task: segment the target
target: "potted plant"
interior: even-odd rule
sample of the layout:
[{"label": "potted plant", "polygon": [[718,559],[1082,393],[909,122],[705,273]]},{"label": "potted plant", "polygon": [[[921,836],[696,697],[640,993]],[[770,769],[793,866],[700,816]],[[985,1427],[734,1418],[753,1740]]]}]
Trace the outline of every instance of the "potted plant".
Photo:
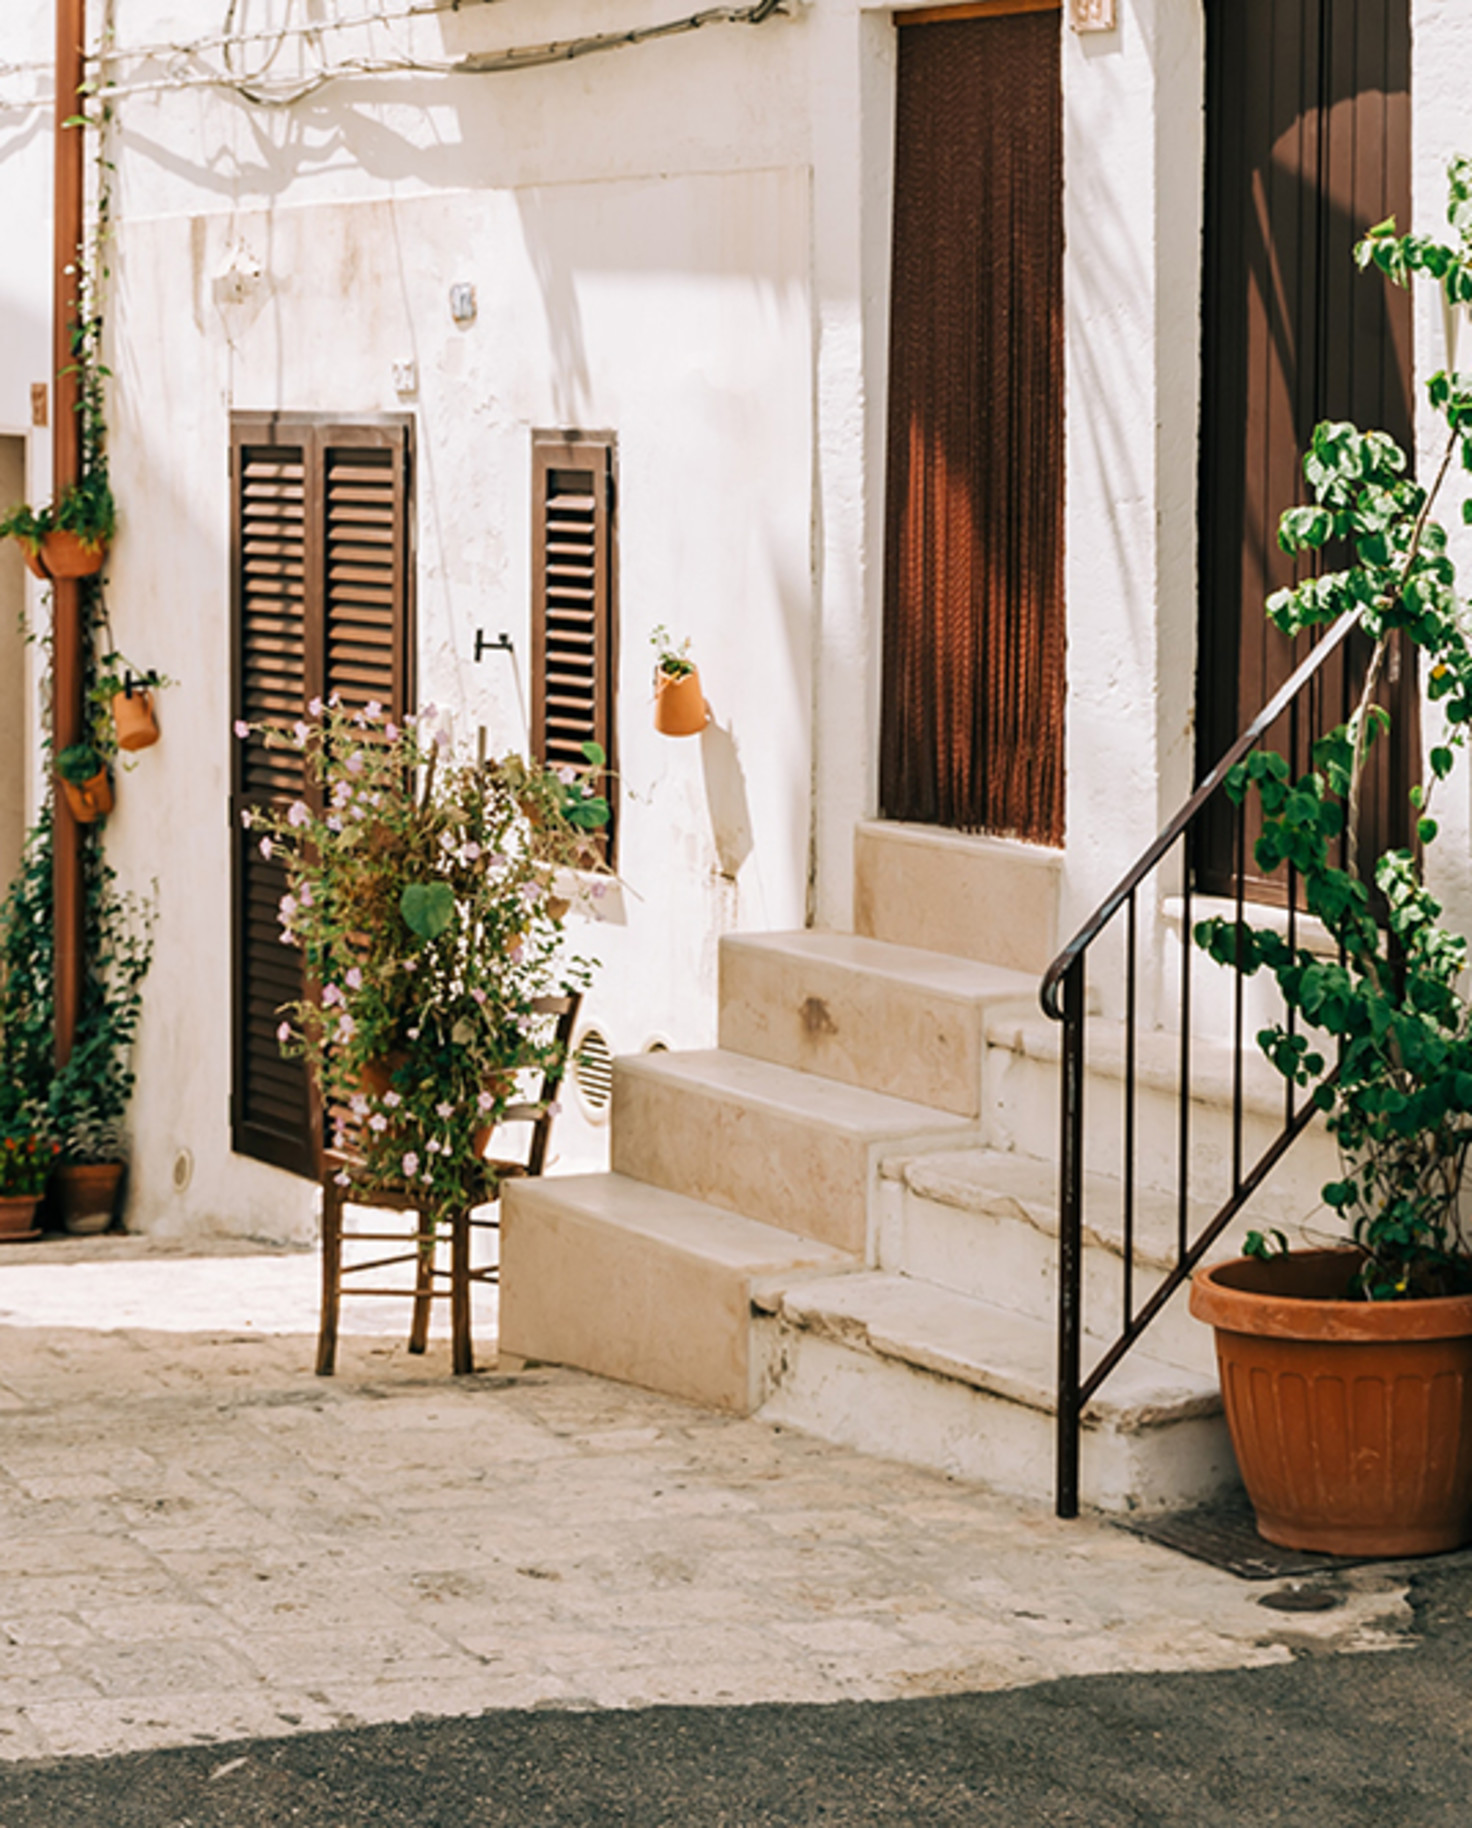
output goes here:
[{"label": "potted plant", "polygon": [[79,742],[66,747],[56,756],[55,767],[73,816],[78,823],[91,824],[113,811],[114,799],[106,758],[93,742]]},{"label": "potted plant", "polygon": [[67,1231],[82,1233],[105,1230],[115,1218],[129,1154],[124,1124],[134,1085],[132,1052],[142,1012],[142,984],[151,964],[154,911],[150,903],[118,891],[112,870],[98,857],[89,862],[88,905],[89,948],[79,1018],[69,1059],[51,1081],[47,1095],[47,1121],[62,1150],[52,1183],[53,1203]]},{"label": "potted plant", "polygon": [[661,624],[652,631],[651,640],[656,654],[654,676],[656,729],[664,734],[679,736],[700,733],[709,721],[709,712],[701,690],[698,670],[688,656],[689,638],[676,646],[666,627]]},{"label": "potted plant", "polygon": [[39,1236],[35,1215],[58,1152],[58,1145],[43,1135],[24,1129],[18,1133],[8,1130],[0,1131],[0,1242],[12,1242]]},{"label": "potted plant", "polygon": [[518,1098],[518,1079],[552,1065],[558,1044],[538,1000],[584,986],[589,963],[561,955],[566,901],[556,892],[561,871],[596,866],[588,841],[607,811],[595,786],[601,763],[555,776],[518,758],[476,764],[454,760],[446,731],[430,708],[397,724],[375,703],[355,710],[331,701],[291,727],[236,725],[239,738],[299,753],[311,789],[285,807],[249,809],[246,818],[265,855],[285,861],[288,887],[279,911],[283,938],[303,950],[306,976],[317,994],[285,1008],[278,1036],[284,1051],[306,1057],[342,1145],[351,1142],[360,1189],[413,1195],[430,1222],[491,1197],[483,1135]]},{"label": "potted plant", "polygon": [[119,652],[112,651],[100,656],[98,675],[88,696],[100,716],[110,719],[112,739],[119,751],[135,752],[156,744],[160,734],[154,702],[155,694],[175,682],[156,670],[137,668]]},{"label": "potted plant", "polygon": [[105,472],[94,467],[59,496],[56,502],[38,510],[22,503],[0,519],[0,537],[16,537],[32,572],[42,579],[73,579],[95,575],[104,565],[107,548],[116,531],[116,507]]},{"label": "potted plant", "polygon": [[[1340,1147],[1343,1169],[1323,1198],[1352,1221],[1353,1246],[1338,1252],[1287,1252],[1281,1235],[1249,1234],[1248,1256],[1197,1273],[1191,1310],[1215,1327],[1227,1418],[1261,1534],[1279,1544],[1334,1553],[1402,1555],[1454,1548],[1472,1538],[1472,1246],[1459,1218],[1460,1185],[1472,1136],[1472,1012],[1463,990],[1468,944],[1440,923],[1441,909],[1424,884],[1424,854],[1438,836],[1430,800],[1451,773],[1472,721],[1472,664],[1444,532],[1431,511],[1456,457],[1472,469],[1472,376],[1440,373],[1429,382],[1431,408],[1445,423],[1444,453],[1428,486],[1418,483],[1393,439],[1338,423],[1318,426],[1303,466],[1314,500],[1283,515],[1279,537],[1285,551],[1345,559],[1271,598],[1267,613],[1289,635],[1356,614],[1374,646],[1359,703],[1350,719],[1317,740],[1309,769],[1295,780],[1285,756],[1258,750],[1227,781],[1236,802],[1255,791],[1263,814],[1258,866],[1296,868],[1306,907],[1340,946],[1338,959],[1290,946],[1284,935],[1222,918],[1200,923],[1195,937],[1220,963],[1270,971],[1298,1025],[1265,1028],[1258,1040],[1277,1070],[1312,1093]],[[1367,757],[1389,718],[1375,697],[1394,640],[1418,649],[1443,728],[1429,755],[1429,785],[1413,789],[1418,844],[1380,856],[1366,882],[1359,859],[1359,809]],[[1356,252],[1402,284],[1420,270],[1440,281],[1454,305],[1472,297],[1472,162],[1457,160],[1451,170],[1455,247],[1376,228]]]}]

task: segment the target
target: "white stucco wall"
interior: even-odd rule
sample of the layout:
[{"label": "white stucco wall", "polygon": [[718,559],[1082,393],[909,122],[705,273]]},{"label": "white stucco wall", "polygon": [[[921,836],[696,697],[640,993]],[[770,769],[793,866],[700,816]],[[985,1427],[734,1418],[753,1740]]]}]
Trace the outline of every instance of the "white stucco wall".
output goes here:
[{"label": "white stucco wall", "polygon": [[[310,1224],[311,1189],[230,1153],[228,1129],[228,427],[231,408],[416,414],[419,699],[451,707],[469,745],[484,727],[492,751],[524,747],[529,657],[531,430],[543,426],[618,434],[620,878],[600,920],[572,936],[602,967],[585,1011],[617,1051],[714,1041],[716,941],[727,928],[802,925],[807,901],[814,682],[811,610],[814,412],[811,182],[796,108],[759,137],[740,130],[757,88],[777,89],[799,41],[784,26],[771,34],[707,34],[635,59],[427,89],[415,105],[335,102],[316,118],[259,121],[236,104],[185,97],[122,104],[115,139],[120,175],[112,309],[113,453],[126,522],[111,569],[114,627],[125,651],[182,681],[160,704],[165,740],[122,779],[108,851],[130,884],[159,880],[159,951],[140,1048],[131,1224],[148,1228],[300,1232]],[[691,641],[714,720],[702,738],[675,742],[652,731],[650,630],[660,621]],[[604,1143],[569,1096],[557,1140],[564,1162],[600,1161]],[[209,173],[189,168],[201,117],[225,152]],[[468,328],[450,318],[449,285],[474,284],[479,315]],[[511,634],[516,653],[472,661],[476,629]],[[232,267],[260,273],[237,303],[223,277]],[[400,396],[392,368],[413,360],[418,388]],[[170,1172],[182,1149],[194,1166],[182,1193]],[[160,853],[160,823],[189,840]]]}]

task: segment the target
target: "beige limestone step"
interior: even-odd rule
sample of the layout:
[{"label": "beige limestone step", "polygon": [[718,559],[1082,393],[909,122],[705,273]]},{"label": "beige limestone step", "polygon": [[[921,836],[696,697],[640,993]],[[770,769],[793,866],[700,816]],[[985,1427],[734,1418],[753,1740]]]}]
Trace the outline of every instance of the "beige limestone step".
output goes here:
[{"label": "beige limestone step", "polygon": [[611,1164],[615,1172],[798,1233],[857,1256],[868,1257],[878,1160],[882,1154],[961,1145],[981,1140],[976,1123],[928,1107],[723,1050],[621,1057],[614,1063]]},{"label": "beige limestone step", "polygon": [[990,1007],[1032,995],[1035,983],[1025,973],[861,936],[810,931],[725,935],[720,950],[720,1045],[728,1050],[972,1118],[980,1113],[986,1013]]},{"label": "beige limestone step", "polygon": [[[1058,1148],[1062,1025],[1044,1018],[1035,1002],[989,1009],[984,1077],[987,1143],[1005,1151],[1050,1159]],[[1188,1139],[1192,1200],[1218,1208],[1231,1190],[1233,1171],[1232,1096],[1234,1077],[1232,1048],[1214,1035],[1196,1035],[1192,1043]],[[1135,1169],[1137,1186],[1174,1190],[1179,1165],[1180,1038],[1161,1030],[1137,1035]],[[1083,1105],[1088,1169],[1123,1177],[1125,1030],[1120,1022],[1092,1016],[1087,1025]],[[1340,1172],[1336,1147],[1320,1119],[1315,1118],[1272,1172],[1254,1208],[1287,1230],[1310,1219],[1321,1203],[1321,1187]],[[1243,1059],[1242,1169],[1245,1174],[1283,1130],[1284,1082],[1253,1044]]]},{"label": "beige limestone step", "polygon": [[762,1401],[761,1362],[751,1351],[753,1288],[777,1276],[786,1281],[808,1274],[833,1275],[856,1262],[828,1246],[615,1173],[507,1182],[501,1200],[500,1345],[509,1356],[565,1365],[733,1413],[748,1413]]},{"label": "beige limestone step", "polygon": [[[1054,1324],[1058,1305],[1058,1177],[1054,1163],[988,1149],[968,1149],[913,1158],[891,1157],[880,1164],[886,1192],[877,1253],[880,1265]],[[1098,1174],[1086,1176],[1084,1193],[1083,1312],[1086,1327],[1099,1334],[1114,1333],[1125,1323],[1123,1190],[1119,1180]],[[1136,1314],[1177,1260],[1176,1201],[1147,1188],[1135,1192],[1131,1310]],[[1153,1323],[1146,1342],[1153,1357],[1210,1372],[1215,1361],[1212,1335],[1189,1315],[1183,1286]],[[1329,1208],[1321,1208],[1311,1222],[1285,1228],[1292,1244],[1322,1246],[1344,1241],[1344,1227]],[[1239,1254],[1246,1232],[1263,1218],[1249,1205],[1208,1252],[1209,1261]],[[1188,1209],[1188,1236],[1193,1240],[1215,1216],[1216,1209],[1195,1202]]]},{"label": "beige limestone step", "polygon": [[[1053,1482],[1056,1343],[1051,1325],[902,1275],[867,1272],[836,1278],[817,1278],[765,1295],[764,1351],[778,1365],[761,1415],[866,1451],[891,1455],[1028,1497],[1047,1498]],[[1082,1487],[1087,1501],[1109,1510],[1156,1509],[1200,1500],[1233,1486],[1236,1476],[1215,1378],[1138,1353],[1124,1362],[1085,1414]]]},{"label": "beige limestone step", "polygon": [[942,828],[885,821],[865,821],[856,826],[854,861],[854,926],[862,936],[992,964],[1041,977],[1057,951],[1061,852],[1010,840],[964,834]]}]

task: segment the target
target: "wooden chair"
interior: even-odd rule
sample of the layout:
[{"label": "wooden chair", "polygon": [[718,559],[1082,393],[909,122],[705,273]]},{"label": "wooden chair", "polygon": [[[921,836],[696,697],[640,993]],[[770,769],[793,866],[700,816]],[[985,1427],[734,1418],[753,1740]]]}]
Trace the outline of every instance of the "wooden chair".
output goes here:
[{"label": "wooden chair", "polygon": [[[438,1262],[443,1237],[422,1217],[413,1237],[403,1231],[347,1230],[344,1223],[345,1207],[356,1204],[378,1211],[421,1213],[415,1196],[408,1193],[354,1193],[362,1162],[348,1149],[325,1152],[322,1176],[322,1292],[316,1373],[325,1377],[334,1373],[340,1306],[344,1295],[411,1300],[413,1313],[407,1350],[420,1355],[425,1351],[433,1301],[447,1298],[450,1304],[453,1372],[458,1375],[474,1371],[471,1329],[471,1290],[474,1283],[497,1283],[498,1265],[471,1266],[472,1232],[498,1229],[498,1218],[474,1220],[467,1208],[450,1215],[448,1267]],[[508,1106],[501,1122],[530,1124],[530,1141],[525,1161],[487,1157],[497,1180],[540,1176],[546,1163],[555,1100],[565,1071],[559,1067],[543,1075],[538,1101]],[[534,1013],[555,1017],[560,1056],[565,1062],[582,997],[575,995],[538,998]],[[412,1263],[416,1267],[412,1286],[349,1285],[349,1279]],[[357,1241],[401,1245],[412,1242],[412,1248],[362,1262],[345,1262],[344,1245]]]}]

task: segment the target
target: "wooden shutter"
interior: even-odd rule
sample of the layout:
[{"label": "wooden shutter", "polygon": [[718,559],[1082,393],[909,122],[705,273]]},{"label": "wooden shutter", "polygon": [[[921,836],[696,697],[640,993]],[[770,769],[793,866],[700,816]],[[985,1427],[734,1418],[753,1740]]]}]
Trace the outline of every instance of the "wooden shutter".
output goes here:
[{"label": "wooden shutter", "polygon": [[[336,691],[352,707],[377,699],[399,716],[412,704],[412,613],[410,521],[410,430],[407,423],[333,426],[309,418],[237,416],[232,433],[233,718],[287,725],[303,716],[311,699]],[[253,741],[234,743],[231,812],[234,835],[232,1142],[236,1151],[309,1177],[318,1173],[320,1124],[305,1066],[282,1057],[276,1037],[283,1005],[303,995],[301,954],[280,942],[277,909],[287,883],[280,862],[264,858],[241,816],[249,807],[297,798],[305,791],[301,767],[290,754]]]},{"label": "wooden shutter", "polygon": [[533,445],[534,530],[532,643],[532,743],[534,754],[548,765],[583,766],[585,743],[598,743],[614,767],[613,683],[616,678],[614,559],[614,451],[611,437],[536,432]]}]

